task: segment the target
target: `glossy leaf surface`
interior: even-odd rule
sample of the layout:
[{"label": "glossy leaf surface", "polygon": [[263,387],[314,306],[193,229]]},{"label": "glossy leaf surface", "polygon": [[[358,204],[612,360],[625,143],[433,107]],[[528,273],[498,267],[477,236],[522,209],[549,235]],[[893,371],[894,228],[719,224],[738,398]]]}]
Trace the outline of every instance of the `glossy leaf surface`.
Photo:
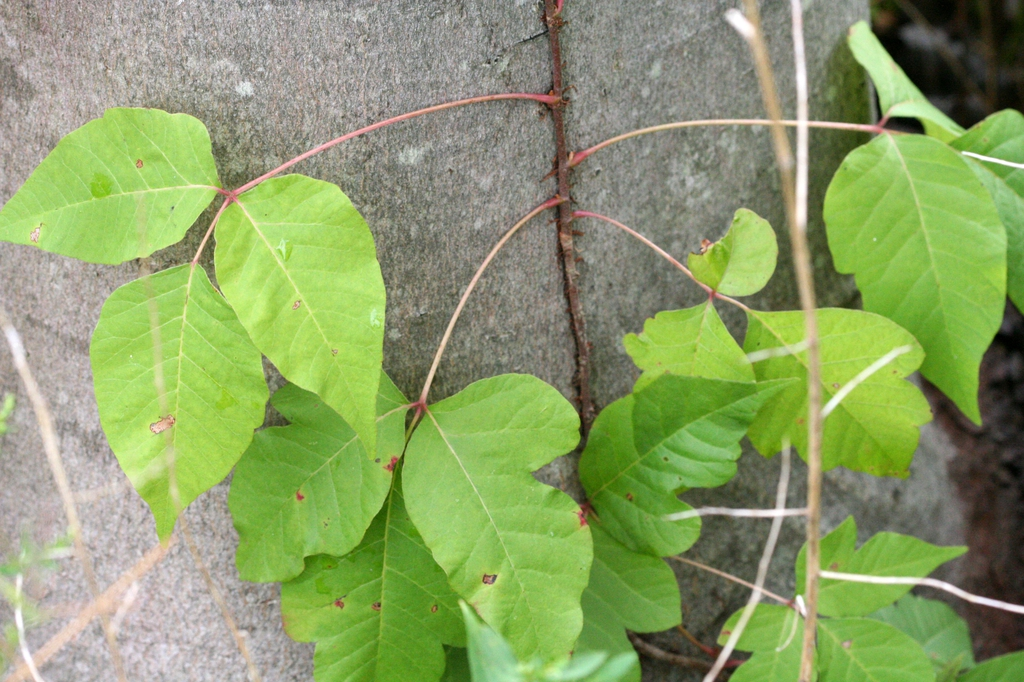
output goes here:
[{"label": "glossy leaf surface", "polygon": [[437,562],[444,568],[455,591],[474,606],[483,619],[507,639],[520,658],[551,658],[568,654],[582,629],[581,595],[587,584],[592,552],[590,532],[576,503],[561,491],[539,483],[530,473],[573,449],[578,441],[579,416],[556,389],[529,375],[505,375],[473,383],[458,394],[431,406],[412,436],[405,454],[404,479],[408,511]]},{"label": "glossy leaf surface", "polygon": [[343,556],[357,545],[389,493],[393,471],[403,451],[406,410],[399,409],[408,402],[386,375],[382,373],[377,401],[378,456],[371,460],[351,427],[319,397],[290,383],[275,393],[271,404],[292,423],[288,426],[268,428],[258,433],[236,468],[228,501],[239,538],[236,562],[241,579],[259,582],[280,582],[293,578],[303,571],[305,557],[317,554]]},{"label": "glossy leaf surface", "polygon": [[958,671],[975,665],[970,633],[966,622],[949,606],[943,602],[907,594],[891,605],[871,614],[872,618],[885,622],[910,636],[921,645],[938,673],[951,665]]},{"label": "glossy leaf surface", "polygon": [[1002,321],[1006,294],[1006,232],[987,189],[981,184],[963,156],[934,139],[915,135],[894,136],[885,134],[850,153],[834,177],[826,195],[824,212],[829,244],[838,271],[855,275],[866,310],[889,317],[914,335],[927,353],[920,372],[952,399],[969,418],[980,424],[977,397],[979,363]]},{"label": "glossy leaf surface", "polygon": [[[826,470],[842,465],[850,469],[880,475],[905,477],[919,439],[919,426],[931,420],[930,408],[918,388],[905,379],[922,363],[923,353],[912,335],[884,317],[860,311],[841,309],[822,309],[817,312],[822,370],[822,396],[825,403],[868,367],[894,349],[909,346],[913,350],[900,356],[865,380],[843,399],[824,422],[823,465]],[[755,312],[748,315],[748,330],[743,349],[748,353],[776,349],[783,353],[754,363],[758,381],[797,378],[797,382],[776,394],[758,414],[749,431],[751,442],[766,457],[781,451],[786,436],[802,455],[806,453],[807,383],[807,350],[791,354],[785,353],[784,348],[794,348],[803,341],[805,334],[803,312],[772,313]]]},{"label": "glossy leaf surface", "polygon": [[171,114],[155,109],[111,108],[101,118],[92,120],[64,137],[0,211],[0,240],[31,246],[94,263],[116,264],[145,256],[181,240],[189,228],[215,196],[219,185],[209,134],[201,121],[184,114]]},{"label": "glossy leaf surface", "polygon": [[[594,558],[590,574],[590,581],[582,597],[584,624],[575,648],[576,652],[601,651],[613,654],[624,653],[637,656],[624,630],[641,633],[667,630],[681,623],[680,595],[676,578],[670,567],[661,559],[631,551],[609,535],[590,517],[594,548]],[[627,681],[636,682],[640,680],[639,660],[637,667]]]},{"label": "glossy leaf surface", "polygon": [[923,124],[927,133],[945,142],[952,140],[963,133],[963,128],[930,103],[887,52],[866,22],[860,21],[849,30],[848,44],[855,58],[868,72],[875,86],[882,114],[885,118],[894,117],[916,118]]},{"label": "glossy leaf surface", "polygon": [[442,644],[464,645],[463,628],[456,597],[449,587],[443,570],[436,565],[405,510],[398,483],[357,548],[345,557],[316,556],[308,560],[306,570],[297,579],[282,586],[282,611],[287,634],[300,641],[316,641],[315,678],[319,682],[437,682],[446,668],[446,658]]},{"label": "glossy leaf surface", "polygon": [[320,396],[353,427],[371,456],[375,456],[377,383],[381,369],[385,306],[385,292],[373,240],[366,223],[337,186],[296,174],[270,179],[244,194],[224,212],[216,228],[216,265],[218,281],[256,345],[289,381]]},{"label": "glossy leaf surface", "polygon": [[879,621],[858,619],[824,619],[819,621],[818,634],[819,682],[934,682],[935,674],[929,661],[918,643],[895,628]]},{"label": "glossy leaf surface", "polygon": [[728,233],[719,241],[709,245],[699,254],[689,254],[688,265],[697,280],[723,294],[734,296],[744,296],[753,294],[762,289],[770,279],[776,267],[778,248],[775,233],[768,222],[749,209],[740,209],[736,212]]},{"label": "glossy leaf surface", "polygon": [[754,370],[745,355],[725,326],[711,301],[701,305],[681,310],[658,312],[653,319],[646,320],[642,334],[627,334],[623,341],[626,350],[643,373],[633,389],[638,392],[664,373],[738,381],[754,382]]},{"label": "glossy leaf surface", "polygon": [[[907,577],[920,578],[928,575],[939,566],[966,553],[966,547],[953,547],[936,546],[913,537],[889,532],[878,533],[855,551],[857,531],[855,520],[851,516],[822,540],[821,565],[823,570],[872,576]],[[828,579],[820,581],[819,611],[822,615],[842,617],[868,615],[894,602],[912,589],[912,585],[880,585]],[[805,584],[806,546],[798,556],[796,567],[796,583],[801,592]]]},{"label": "glossy leaf surface", "polygon": [[699,536],[700,518],[666,521],[662,516],[691,508],[675,496],[688,488],[720,486],[733,478],[741,451],[739,443],[760,406],[787,382],[760,385],[693,377],[664,375],[643,390],[623,398],[606,407],[595,420],[579,467],[580,479],[606,531],[632,550],[663,557],[687,550]]},{"label": "glossy leaf surface", "polygon": [[172,500],[170,458],[182,509],[225,477],[252,441],[254,430],[262,424],[268,394],[260,355],[224,298],[213,288],[203,268],[184,265],[130,282],[114,292],[105,303],[89,351],[101,424],[122,469],[154,513],[159,536],[164,540],[172,533],[179,511]]}]

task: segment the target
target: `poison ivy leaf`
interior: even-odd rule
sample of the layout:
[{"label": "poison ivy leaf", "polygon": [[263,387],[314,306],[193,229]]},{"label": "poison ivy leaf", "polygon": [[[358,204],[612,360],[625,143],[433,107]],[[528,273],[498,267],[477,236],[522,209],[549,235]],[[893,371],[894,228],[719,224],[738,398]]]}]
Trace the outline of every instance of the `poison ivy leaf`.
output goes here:
[{"label": "poison ivy leaf", "polygon": [[[1007,293],[1017,307],[1024,309],[1024,171],[1003,165],[968,159],[969,164],[980,181],[990,193],[1007,233]],[[951,143],[954,148],[1019,163],[1024,162],[1024,116],[1012,109],[994,114]]]},{"label": "poison ivy leaf", "polygon": [[908,593],[893,604],[874,613],[869,617],[888,623],[911,637],[921,645],[931,661],[937,673],[954,664],[953,675],[962,669],[974,667],[973,649],[969,630],[966,623],[946,604],[940,601],[921,598]]},{"label": "poison ivy leaf", "polygon": [[875,86],[883,116],[917,118],[924,126],[927,133],[947,143],[963,133],[963,129],[929,102],[891,57],[874,35],[866,22],[860,21],[850,28],[848,44],[855,58],[868,72]]},{"label": "poison ivy leaf", "polygon": [[[950,143],[953,148],[1020,164],[1024,162],[1024,114],[1014,110],[1004,110],[991,115],[970,129],[960,137]],[[1024,169],[987,162],[981,162],[987,168],[1000,177],[1020,196],[1024,196]]]},{"label": "poison ivy leaf", "polygon": [[404,477],[409,513],[438,563],[444,568],[455,591],[472,604],[485,621],[507,638],[518,656],[550,658],[568,654],[582,627],[580,597],[587,584],[593,544],[581,510],[566,494],[536,481],[530,473],[573,449],[579,440],[577,412],[556,390],[532,376],[506,375],[473,383],[458,394],[431,406],[406,447]]},{"label": "poison ivy leaf", "polygon": [[353,427],[371,458],[376,453],[375,400],[382,359],[385,301],[385,291],[371,233],[360,215],[336,185],[298,175],[272,178],[246,193],[225,210],[216,228],[216,265],[218,281],[253,341],[289,381],[320,396]]},{"label": "poison ivy leaf", "polygon": [[[590,574],[590,581],[582,596],[583,628],[575,648],[576,652],[597,651],[628,654],[636,659],[636,654],[625,633],[626,629],[636,632],[657,632],[671,628],[681,623],[680,595],[675,575],[663,560],[631,551],[607,534],[600,525],[591,524],[594,547],[594,558]],[[627,682],[638,682],[640,678],[639,663],[633,673],[627,678]]]},{"label": "poison ivy leaf", "polygon": [[1017,682],[1024,678],[1024,652],[1017,652],[985,661],[959,678],[961,682]]},{"label": "poison ivy leaf", "polygon": [[818,622],[819,682],[934,682],[935,675],[930,662],[918,643],[892,626],[878,621],[859,619],[823,619]]},{"label": "poison ivy leaf", "polygon": [[[900,356],[865,380],[843,399],[824,422],[822,453],[825,470],[841,465],[850,469],[874,474],[905,477],[919,438],[918,426],[929,421],[931,414],[928,404],[916,386],[902,379],[919,367],[923,357],[920,346],[908,332],[881,316],[856,310],[820,309],[817,314],[821,363],[823,400],[827,402],[843,387],[876,361],[894,349],[909,346],[913,350]],[[805,456],[807,429],[807,353],[802,350],[794,354],[781,354],[755,363],[755,372],[759,381],[795,378],[799,380],[778,393],[760,410],[749,431],[750,440],[762,455],[771,456],[780,451],[786,438]],[[803,313],[798,311],[770,313],[752,311],[748,316],[748,328],[744,348],[747,353],[795,348],[803,341],[805,334]]]},{"label": "poison ivy leaf", "polygon": [[[856,526],[854,519],[850,517],[825,540],[832,538],[827,544],[823,541],[821,566],[823,570],[871,576],[910,577],[916,578],[925,577],[939,566],[965,553],[967,548],[936,546],[913,537],[889,532],[877,533],[855,552]],[[879,585],[823,578],[820,583],[818,611],[825,616],[865,616],[894,602],[912,589],[912,585]],[[802,591],[805,584],[806,545],[798,556],[796,567],[796,581],[798,591]]]},{"label": "poison ivy leaf", "polygon": [[1006,233],[991,197],[962,156],[937,140],[915,135],[883,135],[848,154],[827,191],[824,211],[829,243],[838,271],[855,274],[866,310],[887,316],[918,338],[927,355],[921,367],[922,374],[949,396],[968,417],[980,424],[977,397],[979,364],[1003,318],[1006,289]]},{"label": "poison ivy leaf", "polygon": [[[801,658],[804,621],[794,610],[783,606],[759,604],[737,643],[737,650],[754,652],[753,656],[733,673],[729,682],[791,682],[798,678]],[[742,613],[742,609],[731,616],[723,628],[718,640],[719,646],[724,646],[737,624]]]},{"label": "poison ivy leaf", "polygon": [[467,653],[467,649],[460,647],[451,647],[445,646],[446,662],[446,667],[440,682],[472,682]]},{"label": "poison ivy leaf", "polygon": [[447,584],[445,573],[436,565],[405,510],[398,478],[390,495],[356,550],[343,557],[318,556],[307,560],[306,570],[294,581],[282,584],[281,607],[287,633],[297,641],[317,641],[314,661],[316,682],[437,682],[446,668],[446,658],[442,644],[464,645],[463,630],[456,597]]},{"label": "poison ivy leaf", "polygon": [[230,471],[253,439],[253,431],[262,423],[268,394],[260,355],[247,336],[230,305],[213,288],[203,268],[184,265],[133,281],[116,290],[105,303],[89,349],[100,422],[123,471],[152,510],[161,540],[171,536],[179,511],[172,499],[171,460],[181,509],[222,480]]},{"label": "poison ivy leaf", "polygon": [[709,301],[701,305],[682,310],[658,312],[653,319],[645,320],[644,330],[640,335],[628,334],[624,337],[624,345],[634,362],[643,372],[633,391],[640,391],[664,373],[737,381],[754,382],[754,372],[745,355],[725,326],[713,304]]},{"label": "poison ivy leaf", "polygon": [[697,280],[723,294],[734,296],[746,296],[757,292],[767,284],[775,270],[778,252],[776,236],[769,223],[755,213],[747,209],[738,209],[726,235],[719,241],[705,246],[699,254],[689,254],[688,265]]},{"label": "poison ivy leaf", "polygon": [[179,241],[216,194],[219,183],[208,131],[199,120],[184,114],[172,114],[156,109],[113,108],[64,137],[0,211],[0,240],[21,244],[95,263],[115,264],[142,257]]},{"label": "poison ivy leaf", "polygon": [[623,398],[606,407],[595,421],[579,466],[580,479],[605,530],[631,550],[662,556],[677,554],[688,549],[699,536],[700,518],[666,521],[663,516],[691,509],[675,495],[691,487],[718,487],[733,478],[741,451],[739,443],[760,405],[789,382],[758,384],[664,375],[643,390]]},{"label": "poison ivy leaf", "polygon": [[469,666],[473,682],[526,682],[519,668],[519,663],[511,646],[497,633],[486,625],[480,623],[477,616],[465,602],[459,602],[464,618],[467,638]]},{"label": "poison ivy leaf", "polygon": [[235,470],[228,502],[239,538],[236,561],[241,579],[259,582],[283,582],[302,573],[305,557],[317,554],[343,555],[357,546],[388,494],[393,470],[403,451],[406,410],[400,408],[408,402],[387,376],[382,373],[377,401],[378,451],[376,460],[371,460],[351,427],[317,396],[290,383],[275,393],[271,403],[292,422],[289,426],[266,429],[257,434]]}]

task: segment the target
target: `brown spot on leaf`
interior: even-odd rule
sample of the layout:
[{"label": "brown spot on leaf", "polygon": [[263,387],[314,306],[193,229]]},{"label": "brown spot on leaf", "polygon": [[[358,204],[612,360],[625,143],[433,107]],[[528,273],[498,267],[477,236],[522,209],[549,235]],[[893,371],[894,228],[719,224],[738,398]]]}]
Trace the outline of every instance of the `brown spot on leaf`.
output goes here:
[{"label": "brown spot on leaf", "polygon": [[151,424],[149,428],[153,434],[159,434],[174,426],[175,423],[175,419],[173,415],[168,415],[162,418],[158,421]]},{"label": "brown spot on leaf", "polygon": [[705,254],[706,252],[713,244],[711,241],[705,238],[701,242],[701,247],[700,254]]},{"label": "brown spot on leaf", "polygon": [[842,647],[845,649],[850,649],[852,646],[852,640],[847,640],[843,642],[842,643]]},{"label": "brown spot on leaf", "polygon": [[38,243],[39,241],[42,224],[41,222],[40,225],[33,230],[30,235],[30,241],[33,243]]},{"label": "brown spot on leaf", "polygon": [[340,609],[343,609],[345,605],[344,600],[340,598],[333,602],[334,606]]},{"label": "brown spot on leaf", "polygon": [[332,349],[331,351],[332,355],[336,356],[338,353],[339,352],[338,349]]},{"label": "brown spot on leaf", "polygon": [[294,311],[299,309],[301,305],[301,300],[296,300],[292,307],[293,312]]},{"label": "brown spot on leaf", "polygon": [[829,567],[830,572],[831,571],[837,571],[839,567],[839,563],[837,562],[832,562]]},{"label": "brown spot on leaf", "polygon": [[628,501],[633,501],[634,499],[634,497],[632,493],[626,493],[626,495],[625,496]]},{"label": "brown spot on leaf", "polygon": [[497,578],[497,574],[484,574],[482,580],[483,584],[490,585],[494,584]]},{"label": "brown spot on leaf", "polygon": [[834,389],[838,389],[840,388],[840,384],[838,382],[834,382],[832,385]]},{"label": "brown spot on leaf", "polygon": [[304,500],[305,496],[300,492],[302,491],[297,491],[295,495],[296,500],[300,502]]},{"label": "brown spot on leaf", "polygon": [[804,418],[801,417],[796,419],[796,423],[799,425],[803,425],[805,422]]},{"label": "brown spot on leaf", "polygon": [[387,472],[393,472],[396,465],[399,459],[397,456],[392,456],[388,464],[383,467]]},{"label": "brown spot on leaf", "polygon": [[371,609],[378,612],[381,611],[381,602],[377,601],[378,602],[373,602],[371,605]]},{"label": "brown spot on leaf", "polygon": [[433,604],[430,610],[432,614],[433,613],[436,613],[438,610],[438,606],[437,604]]},{"label": "brown spot on leaf", "polygon": [[144,163],[141,159],[137,159],[135,163],[136,168],[140,169],[143,168]]}]

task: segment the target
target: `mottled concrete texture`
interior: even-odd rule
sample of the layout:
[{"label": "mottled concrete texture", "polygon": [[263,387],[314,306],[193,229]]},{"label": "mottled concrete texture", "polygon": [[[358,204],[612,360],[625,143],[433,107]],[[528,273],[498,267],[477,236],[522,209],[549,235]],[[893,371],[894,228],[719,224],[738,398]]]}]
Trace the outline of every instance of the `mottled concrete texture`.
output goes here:
[{"label": "mottled concrete texture", "polygon": [[[207,123],[224,184],[234,186],[324,140],[379,119],[442,101],[499,91],[548,91],[551,81],[548,45],[537,0],[273,0],[269,2],[194,0],[2,0],[0,15],[0,201],[8,199],[60,137],[112,106],[148,106],[190,113]],[[458,296],[485,253],[516,218],[553,193],[551,116],[534,103],[504,102],[439,114],[374,133],[305,163],[296,170],[339,184],[362,211],[375,234],[389,294],[385,367],[407,393],[417,390]],[[746,48],[721,18],[730,0],[568,0],[563,44],[567,82],[574,86],[567,123],[570,146],[580,148],[631,128],[682,119],[761,116],[760,98]],[[139,262],[113,268],[87,265],[22,247],[0,245],[0,299],[24,335],[36,373],[54,410],[72,488],[87,492],[79,505],[101,583],[109,584],[156,542],[149,510],[126,485],[99,427],[86,353],[104,297],[139,273]],[[621,144],[584,162],[574,178],[578,206],[613,215],[681,255],[723,232],[734,209],[744,205],[783,225],[776,174],[766,130],[729,128],[667,133]],[[574,361],[553,226],[540,218],[498,257],[464,314],[441,366],[434,397],[453,393],[475,379],[510,371],[534,373],[570,395]],[[132,681],[245,680],[245,667],[187,552],[179,547],[146,578],[121,626],[120,641]],[[620,338],[658,310],[694,304],[700,294],[641,246],[597,223],[580,225],[581,284],[594,358],[594,388],[600,406],[627,392],[637,374],[623,351]],[[950,450],[934,430],[927,429],[909,482],[881,481],[838,471],[829,476],[827,521],[831,525],[856,512],[864,534],[885,528],[956,542],[962,531],[945,472]],[[193,504],[186,516],[268,682],[311,679],[313,647],[290,642],[280,627],[277,587],[240,583],[233,565],[235,539],[222,484]],[[48,539],[63,528],[63,515],[27,402],[22,398],[0,456],[0,555],[23,529]],[[842,42],[847,26],[867,15],[867,0],[806,0],[813,116],[843,120],[867,119],[867,86]],[[693,555],[750,578],[768,526],[760,523],[712,520]],[[704,638],[746,594],[707,575],[680,571],[687,625]],[[97,625],[45,666],[47,680],[83,682],[114,679]],[[722,489],[690,496],[700,502],[765,506],[773,495],[778,464],[747,454],[737,480]],[[78,565],[65,561],[43,602],[55,610],[54,620],[30,636],[36,648],[88,597]],[[813,217],[831,173],[858,137],[843,132],[813,133]],[[764,10],[783,94],[792,92],[787,1],[766,0]],[[841,305],[854,301],[851,283],[833,273],[819,220],[811,224],[823,301]],[[754,303],[775,309],[795,305],[785,246],[779,276]],[[773,585],[791,590],[790,567],[803,531],[788,522]],[[184,261],[192,254],[210,213],[183,244],[156,255],[156,268]],[[0,390],[22,395],[7,352],[0,352]],[[564,459],[545,479],[572,488],[572,459]],[[650,665],[648,679],[687,680],[685,672]],[[735,331],[742,331],[743,319],[724,311]]]}]

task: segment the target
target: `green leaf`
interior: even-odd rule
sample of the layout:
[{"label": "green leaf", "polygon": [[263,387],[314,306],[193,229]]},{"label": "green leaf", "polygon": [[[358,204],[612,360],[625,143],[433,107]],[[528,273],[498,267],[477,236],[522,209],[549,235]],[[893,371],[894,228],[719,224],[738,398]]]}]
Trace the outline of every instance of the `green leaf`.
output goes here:
[{"label": "green leaf", "polygon": [[[913,537],[889,532],[877,533],[855,552],[856,524],[851,516],[837,530],[827,536],[828,545],[823,541],[821,568],[830,571],[871,576],[922,578],[928,575],[939,566],[964,554],[967,548],[936,546]],[[823,578],[820,583],[819,611],[822,615],[842,617],[867,615],[894,602],[911,590],[913,585],[881,585]],[[796,566],[798,591],[802,592],[805,585],[806,545],[799,554]]]},{"label": "green leaf", "polygon": [[818,630],[819,682],[934,682],[935,675],[930,662],[918,643],[892,626],[870,619],[827,619],[819,621]]},{"label": "green leaf", "polygon": [[874,613],[869,617],[888,623],[911,637],[921,645],[938,673],[955,662],[954,674],[965,668],[970,668],[975,665],[970,634],[966,622],[961,618],[946,604],[940,601],[921,598],[908,593],[893,604]]},{"label": "green leaf", "polygon": [[689,254],[688,265],[696,279],[722,294],[733,296],[744,296],[753,294],[762,289],[770,279],[776,267],[778,248],[775,233],[768,222],[749,209],[738,209],[735,214],[730,229],[722,239],[703,248],[700,254]]},{"label": "green leaf", "polygon": [[467,639],[469,665],[473,682],[523,682],[524,678],[519,669],[519,663],[510,645],[495,631],[478,620],[477,616],[465,602],[459,601],[464,617]]},{"label": "green leaf", "polygon": [[[990,193],[1007,233],[1007,293],[1017,307],[1024,310],[1024,170],[987,162],[968,159],[969,164],[979,180]],[[966,134],[951,143],[954,148],[1019,163],[1024,162],[1024,116],[1014,110],[1007,110],[993,115],[969,130]]]},{"label": "green leaf", "polygon": [[838,271],[855,274],[866,310],[887,316],[915,335],[927,354],[920,372],[950,397],[970,419],[980,424],[977,397],[979,364],[1002,321],[1006,294],[1006,233],[991,197],[962,156],[937,140],[917,135],[894,136],[886,134],[848,154],[827,191],[824,210],[829,243]]},{"label": "green leaf", "polygon": [[[594,545],[594,558],[590,574],[590,581],[582,596],[583,629],[576,644],[575,652],[599,651],[630,654],[635,660],[636,654],[625,633],[626,629],[635,632],[656,632],[669,629],[681,623],[680,593],[674,573],[663,560],[631,551],[607,534],[591,516],[591,529]],[[640,670],[639,665],[627,679],[631,682],[640,681]]]},{"label": "green leaf", "polygon": [[316,641],[315,678],[318,682],[437,682],[446,668],[446,658],[442,644],[461,646],[464,642],[456,597],[448,586],[444,572],[434,562],[405,509],[397,476],[393,490],[358,547],[345,557],[316,556],[308,560],[306,569],[296,580],[282,584],[281,607],[287,634],[299,641]]},{"label": "green leaf", "polygon": [[172,114],[156,109],[113,108],[64,137],[0,211],[0,240],[31,246],[90,262],[112,264],[147,256],[180,240],[216,194],[219,184],[208,131],[199,120],[184,114]]},{"label": "green leaf", "polygon": [[1017,652],[985,661],[962,676],[959,682],[1018,682],[1024,678],[1024,652]]},{"label": "green leaf", "polygon": [[848,39],[848,44],[856,60],[866,69],[874,83],[879,99],[880,108],[884,117],[906,117],[920,120],[928,134],[947,143],[963,133],[963,128],[931,104],[890,56],[875,36],[866,22],[860,21],[850,28]]},{"label": "green leaf", "polygon": [[375,401],[381,368],[385,304],[385,291],[372,237],[362,217],[336,185],[297,175],[272,178],[242,195],[223,214],[216,228],[216,266],[219,284],[258,348],[270,359],[286,379],[320,396],[354,428],[371,458],[376,452]]},{"label": "green leaf", "polygon": [[408,402],[387,376],[382,373],[377,401],[378,451],[376,460],[371,460],[351,427],[317,396],[290,384],[276,392],[271,403],[292,422],[289,426],[266,429],[257,434],[235,470],[228,502],[240,540],[235,559],[241,579],[259,582],[284,582],[302,573],[304,557],[319,554],[343,556],[357,545],[389,493],[393,470],[404,449],[405,409],[400,409]]},{"label": "green leaf", "polygon": [[[916,386],[904,379],[922,363],[923,353],[912,335],[884,317],[860,311],[841,309],[819,309],[817,313],[822,374],[822,395],[825,403],[861,372],[894,349],[909,345],[913,350],[898,357],[864,381],[842,400],[824,422],[822,453],[825,470],[841,465],[850,469],[880,475],[905,477],[919,439],[918,426],[930,420],[931,412],[927,402]],[[805,457],[807,437],[807,352],[783,354],[756,362],[754,366],[758,382],[794,377],[800,380],[776,394],[757,415],[748,434],[752,443],[764,456],[771,456],[780,451],[786,437]],[[754,312],[748,313],[748,328],[744,346],[745,352],[792,348],[803,341],[805,334],[803,313],[798,311],[771,313]]]},{"label": "green leaf", "polygon": [[530,473],[573,449],[580,438],[578,413],[558,391],[532,376],[505,375],[473,383],[458,394],[431,406],[410,440],[405,455],[405,486],[409,512],[436,561],[444,568],[455,591],[472,605],[482,617],[509,641],[519,657],[551,658],[568,654],[582,627],[581,595],[586,586],[592,555],[591,535],[578,506],[565,493],[537,482]]},{"label": "green leaf", "polygon": [[665,515],[691,509],[675,497],[687,488],[720,486],[733,478],[741,451],[739,443],[760,405],[787,382],[760,385],[703,378],[663,375],[641,391],[625,397],[606,407],[595,421],[579,466],[580,479],[606,531],[632,550],[664,557],[687,550],[699,536],[700,518],[671,521],[663,519]]},{"label": "green leaf", "polygon": [[119,288],[104,303],[89,351],[101,424],[122,469],[153,512],[161,540],[171,536],[179,511],[172,499],[169,459],[173,458],[175,479],[182,509],[207,490],[223,480],[253,439],[253,430],[262,424],[268,395],[260,354],[248,338],[231,307],[213,288],[203,268],[184,265],[133,281]]},{"label": "green leaf", "polygon": [[[787,607],[767,604],[759,604],[737,643],[737,649],[743,651],[753,651],[754,655],[733,673],[730,682],[792,682],[798,678],[801,657],[804,621],[794,610]],[[719,645],[724,646],[738,622],[743,610],[742,609],[731,616],[723,628],[718,640]]]},{"label": "green leaf", "polygon": [[636,383],[634,391],[640,391],[664,373],[737,381],[754,382],[754,372],[744,353],[726,328],[712,302],[686,309],[660,312],[644,322],[644,330],[640,335],[628,334],[624,337],[625,349],[643,373]]},{"label": "green leaf", "polygon": [[460,647],[449,647],[445,646],[446,662],[446,667],[440,682],[472,682],[467,652],[467,649]]}]

